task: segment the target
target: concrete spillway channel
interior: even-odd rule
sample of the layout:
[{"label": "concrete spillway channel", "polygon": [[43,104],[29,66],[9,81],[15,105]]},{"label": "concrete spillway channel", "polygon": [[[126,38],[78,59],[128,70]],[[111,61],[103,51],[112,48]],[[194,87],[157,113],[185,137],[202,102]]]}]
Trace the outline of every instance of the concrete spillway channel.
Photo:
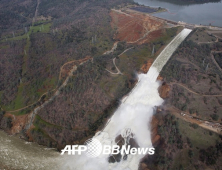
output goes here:
[{"label": "concrete spillway channel", "polygon": [[[152,80],[156,81],[157,78],[162,69],[167,62],[175,51],[179,46],[186,38],[191,32],[192,30],[184,28],[170,43],[169,43],[159,55],[154,62],[151,67],[147,74],[149,74],[149,76],[152,76]],[[135,92],[134,91],[137,87],[140,82],[139,80],[138,82],[134,88],[131,91],[122,101],[123,103],[127,101],[131,93]],[[155,75],[153,72],[153,70],[155,70],[157,71]]]},{"label": "concrete spillway channel", "polygon": [[156,59],[152,65],[151,67],[155,67],[159,73],[175,51],[179,46],[185,39],[190,33],[193,30],[187,29],[183,29],[167,46],[165,48]]}]

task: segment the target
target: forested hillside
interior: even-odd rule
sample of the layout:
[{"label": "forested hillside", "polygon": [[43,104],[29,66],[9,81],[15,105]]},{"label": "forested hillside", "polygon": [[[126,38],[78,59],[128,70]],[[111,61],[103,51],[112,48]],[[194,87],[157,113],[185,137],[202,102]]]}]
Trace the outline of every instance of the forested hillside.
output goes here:
[{"label": "forested hillside", "polygon": [[168,84],[170,91],[169,95],[165,102],[164,106],[157,110],[156,120],[159,120],[157,127],[160,138],[155,155],[150,157],[145,158],[143,163],[147,165],[148,169],[156,169],[161,170],[166,169],[177,169],[181,170],[186,169],[192,170],[211,169],[220,169],[222,161],[222,114],[222,88],[221,90],[222,80],[221,59],[220,59],[222,47],[221,39],[216,39],[217,36],[208,32],[209,30],[202,28],[194,29],[187,39],[183,42],[170,59],[161,72],[161,75],[166,84]]},{"label": "forested hillside", "polygon": [[[69,0],[65,1],[57,0],[41,0],[37,1],[24,0],[8,1],[2,0],[0,6],[0,94],[1,118],[0,127],[6,130],[12,127],[16,127],[17,123],[23,125],[20,130],[24,128],[27,120],[27,116],[38,106],[48,100],[61,85],[67,77],[69,73],[67,73],[74,64],[78,66],[82,62],[74,63],[87,57],[92,58],[96,56],[100,58],[104,52],[112,48],[114,41],[113,37],[114,31],[111,27],[111,18],[109,14],[111,8],[133,2],[129,0],[116,0],[112,1],[104,0],[80,0]],[[50,116],[55,112],[51,110],[42,111],[39,113],[41,117],[50,123],[62,128],[71,129],[77,128],[79,124],[72,124],[73,117],[67,117],[63,114],[69,114],[75,106],[74,112],[84,114],[84,108],[86,103],[91,103],[92,110],[89,112],[99,116],[93,116],[89,124],[85,121],[84,126],[94,126],[93,123],[100,118],[100,114],[108,107],[113,104],[118,97],[116,95],[107,98],[104,91],[97,85],[102,73],[100,65],[90,64],[91,60],[89,60],[86,65],[79,67],[74,77],[69,80],[67,88],[61,89],[62,100],[68,100],[65,105],[61,105],[61,109],[58,115]],[[40,117],[36,117],[30,134],[32,134],[34,139],[29,140],[39,140],[43,144],[49,143],[45,138],[50,139],[38,128],[43,128],[42,124],[45,120],[39,121]],[[125,81],[124,84],[115,90],[121,91],[125,86]],[[19,118],[12,122],[12,114]],[[70,99],[75,101],[72,106],[69,105]],[[127,47],[123,46],[119,53]],[[57,108],[61,102],[53,106]],[[130,77],[123,78],[127,81]],[[62,70],[64,75],[60,76]],[[104,95],[104,100],[100,97]],[[93,62],[97,63],[96,58]],[[70,122],[65,123],[68,119]],[[67,139],[69,143],[71,139]],[[65,63],[70,62],[70,65]],[[80,125],[82,120],[79,120]],[[71,96],[77,97],[75,99]],[[94,129],[98,128],[96,125]]]},{"label": "forested hillside", "polygon": [[[1,29],[0,48],[0,52],[1,56],[0,61],[0,104],[1,108],[0,121],[0,127],[11,134],[20,133],[25,140],[33,141],[52,147],[63,148],[66,144],[83,143],[85,139],[95,134],[95,132],[102,128],[108,119],[118,106],[121,98],[129,92],[134,86],[137,80],[136,73],[142,71],[146,72],[146,69],[139,70],[141,67],[146,68],[148,63],[153,61],[163,48],[182,28],[166,28],[163,21],[153,19],[142,14],[131,13],[130,15],[118,11],[119,8],[134,3],[130,0],[108,0],[82,1],[70,0],[64,1],[58,0],[54,1],[46,0],[33,1],[23,0],[13,2],[3,1],[1,8],[3,11],[9,8],[14,10],[14,15],[8,15],[9,19],[4,19],[6,23],[14,19],[14,16],[25,18],[20,20]],[[24,8],[21,13],[17,8]],[[2,22],[1,26],[8,25]],[[34,6],[32,11],[30,6]],[[155,45],[155,51],[152,50]]]}]

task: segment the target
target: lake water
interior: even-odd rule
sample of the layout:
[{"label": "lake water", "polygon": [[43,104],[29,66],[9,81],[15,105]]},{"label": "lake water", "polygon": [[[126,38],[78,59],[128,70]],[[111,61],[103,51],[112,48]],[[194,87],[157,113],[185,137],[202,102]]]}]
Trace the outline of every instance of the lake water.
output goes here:
[{"label": "lake water", "polygon": [[165,8],[169,11],[155,14],[153,15],[156,16],[167,19],[175,21],[183,21],[187,23],[197,24],[208,25],[211,23],[211,25],[216,26],[222,27],[222,2],[207,3],[201,4],[184,4],[176,2],[176,3],[172,2],[172,0],[166,0],[162,1],[158,0],[133,0],[136,2],[142,5],[144,5],[154,7],[160,7]]}]

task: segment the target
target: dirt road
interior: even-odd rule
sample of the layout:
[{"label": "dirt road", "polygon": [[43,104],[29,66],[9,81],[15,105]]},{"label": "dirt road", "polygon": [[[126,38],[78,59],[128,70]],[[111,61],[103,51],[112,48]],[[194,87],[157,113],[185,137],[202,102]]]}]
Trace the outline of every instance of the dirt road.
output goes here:
[{"label": "dirt road", "polygon": [[122,74],[120,75],[124,74],[122,73],[121,72],[116,65],[115,61],[116,59],[116,58],[113,59],[113,63],[117,71],[117,73],[114,73],[110,71],[107,69],[105,70],[114,75]]},{"label": "dirt road", "polygon": [[33,16],[33,21],[32,23],[33,25],[36,20],[38,15],[38,7],[39,9],[40,0],[37,0],[37,4],[34,17]]},{"label": "dirt road", "polygon": [[[75,64],[72,69],[69,71],[68,76],[63,83],[59,88],[52,89],[51,92],[56,91],[55,94],[58,93],[59,89],[60,89],[67,85],[69,79],[72,75],[72,73],[76,70],[74,69],[78,69],[77,68]],[[70,61],[62,65],[60,68],[59,80],[61,80],[61,75],[63,71],[64,66],[66,66],[66,65],[74,62],[78,62],[83,63],[89,60],[90,58],[91,60],[91,57],[87,57],[83,59]],[[7,111],[5,112],[13,113],[26,109],[41,101],[42,97],[47,94],[48,94],[48,92],[44,92],[46,93],[42,94],[38,101],[34,103],[19,109],[11,111]]]},{"label": "dirt road", "polygon": [[[117,73],[114,73],[107,69],[105,70],[107,71],[111,74],[116,75],[121,74],[122,75],[123,74],[116,65],[115,61],[116,59],[115,57],[113,60],[113,63],[117,71]],[[132,48],[129,48],[125,50],[119,55],[117,56],[120,56],[129,50],[135,47],[130,47]]]},{"label": "dirt road", "polygon": [[175,115],[177,117],[186,121],[186,122],[198,124],[201,127],[214,132],[220,134],[222,134],[222,125],[219,124],[219,123],[207,121],[206,120],[202,120],[196,117],[191,116],[188,112],[184,112],[183,110],[183,112],[180,110],[172,106],[170,107],[168,107],[167,110],[169,110],[171,114]]},{"label": "dirt road", "polygon": [[[29,129],[31,126],[35,116],[38,112],[38,111],[46,106],[49,102],[53,101],[55,97],[59,95],[62,88],[64,88],[67,84],[69,80],[73,75],[73,72],[77,70],[77,65],[74,65],[70,71],[69,72],[68,76],[60,87],[56,90],[54,94],[50,99],[46,101],[41,105],[37,107],[33,110],[34,111],[30,113],[30,117],[29,122],[26,126],[25,129]],[[91,58],[86,59],[88,60],[80,60],[83,61],[79,64],[82,64],[89,60]]]}]

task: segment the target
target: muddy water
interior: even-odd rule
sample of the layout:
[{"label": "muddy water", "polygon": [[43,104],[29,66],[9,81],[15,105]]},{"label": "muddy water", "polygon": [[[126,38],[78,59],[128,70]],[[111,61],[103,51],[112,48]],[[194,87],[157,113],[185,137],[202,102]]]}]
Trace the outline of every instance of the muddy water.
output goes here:
[{"label": "muddy water", "polygon": [[56,151],[39,145],[35,143],[30,143],[20,139],[17,137],[13,136],[9,136],[2,131],[0,131],[0,170],[2,165],[6,166],[10,169],[17,169],[21,170],[25,169],[30,170],[35,170],[42,169],[46,170],[59,169],[59,165],[55,163],[60,159],[61,160],[60,154]]}]

